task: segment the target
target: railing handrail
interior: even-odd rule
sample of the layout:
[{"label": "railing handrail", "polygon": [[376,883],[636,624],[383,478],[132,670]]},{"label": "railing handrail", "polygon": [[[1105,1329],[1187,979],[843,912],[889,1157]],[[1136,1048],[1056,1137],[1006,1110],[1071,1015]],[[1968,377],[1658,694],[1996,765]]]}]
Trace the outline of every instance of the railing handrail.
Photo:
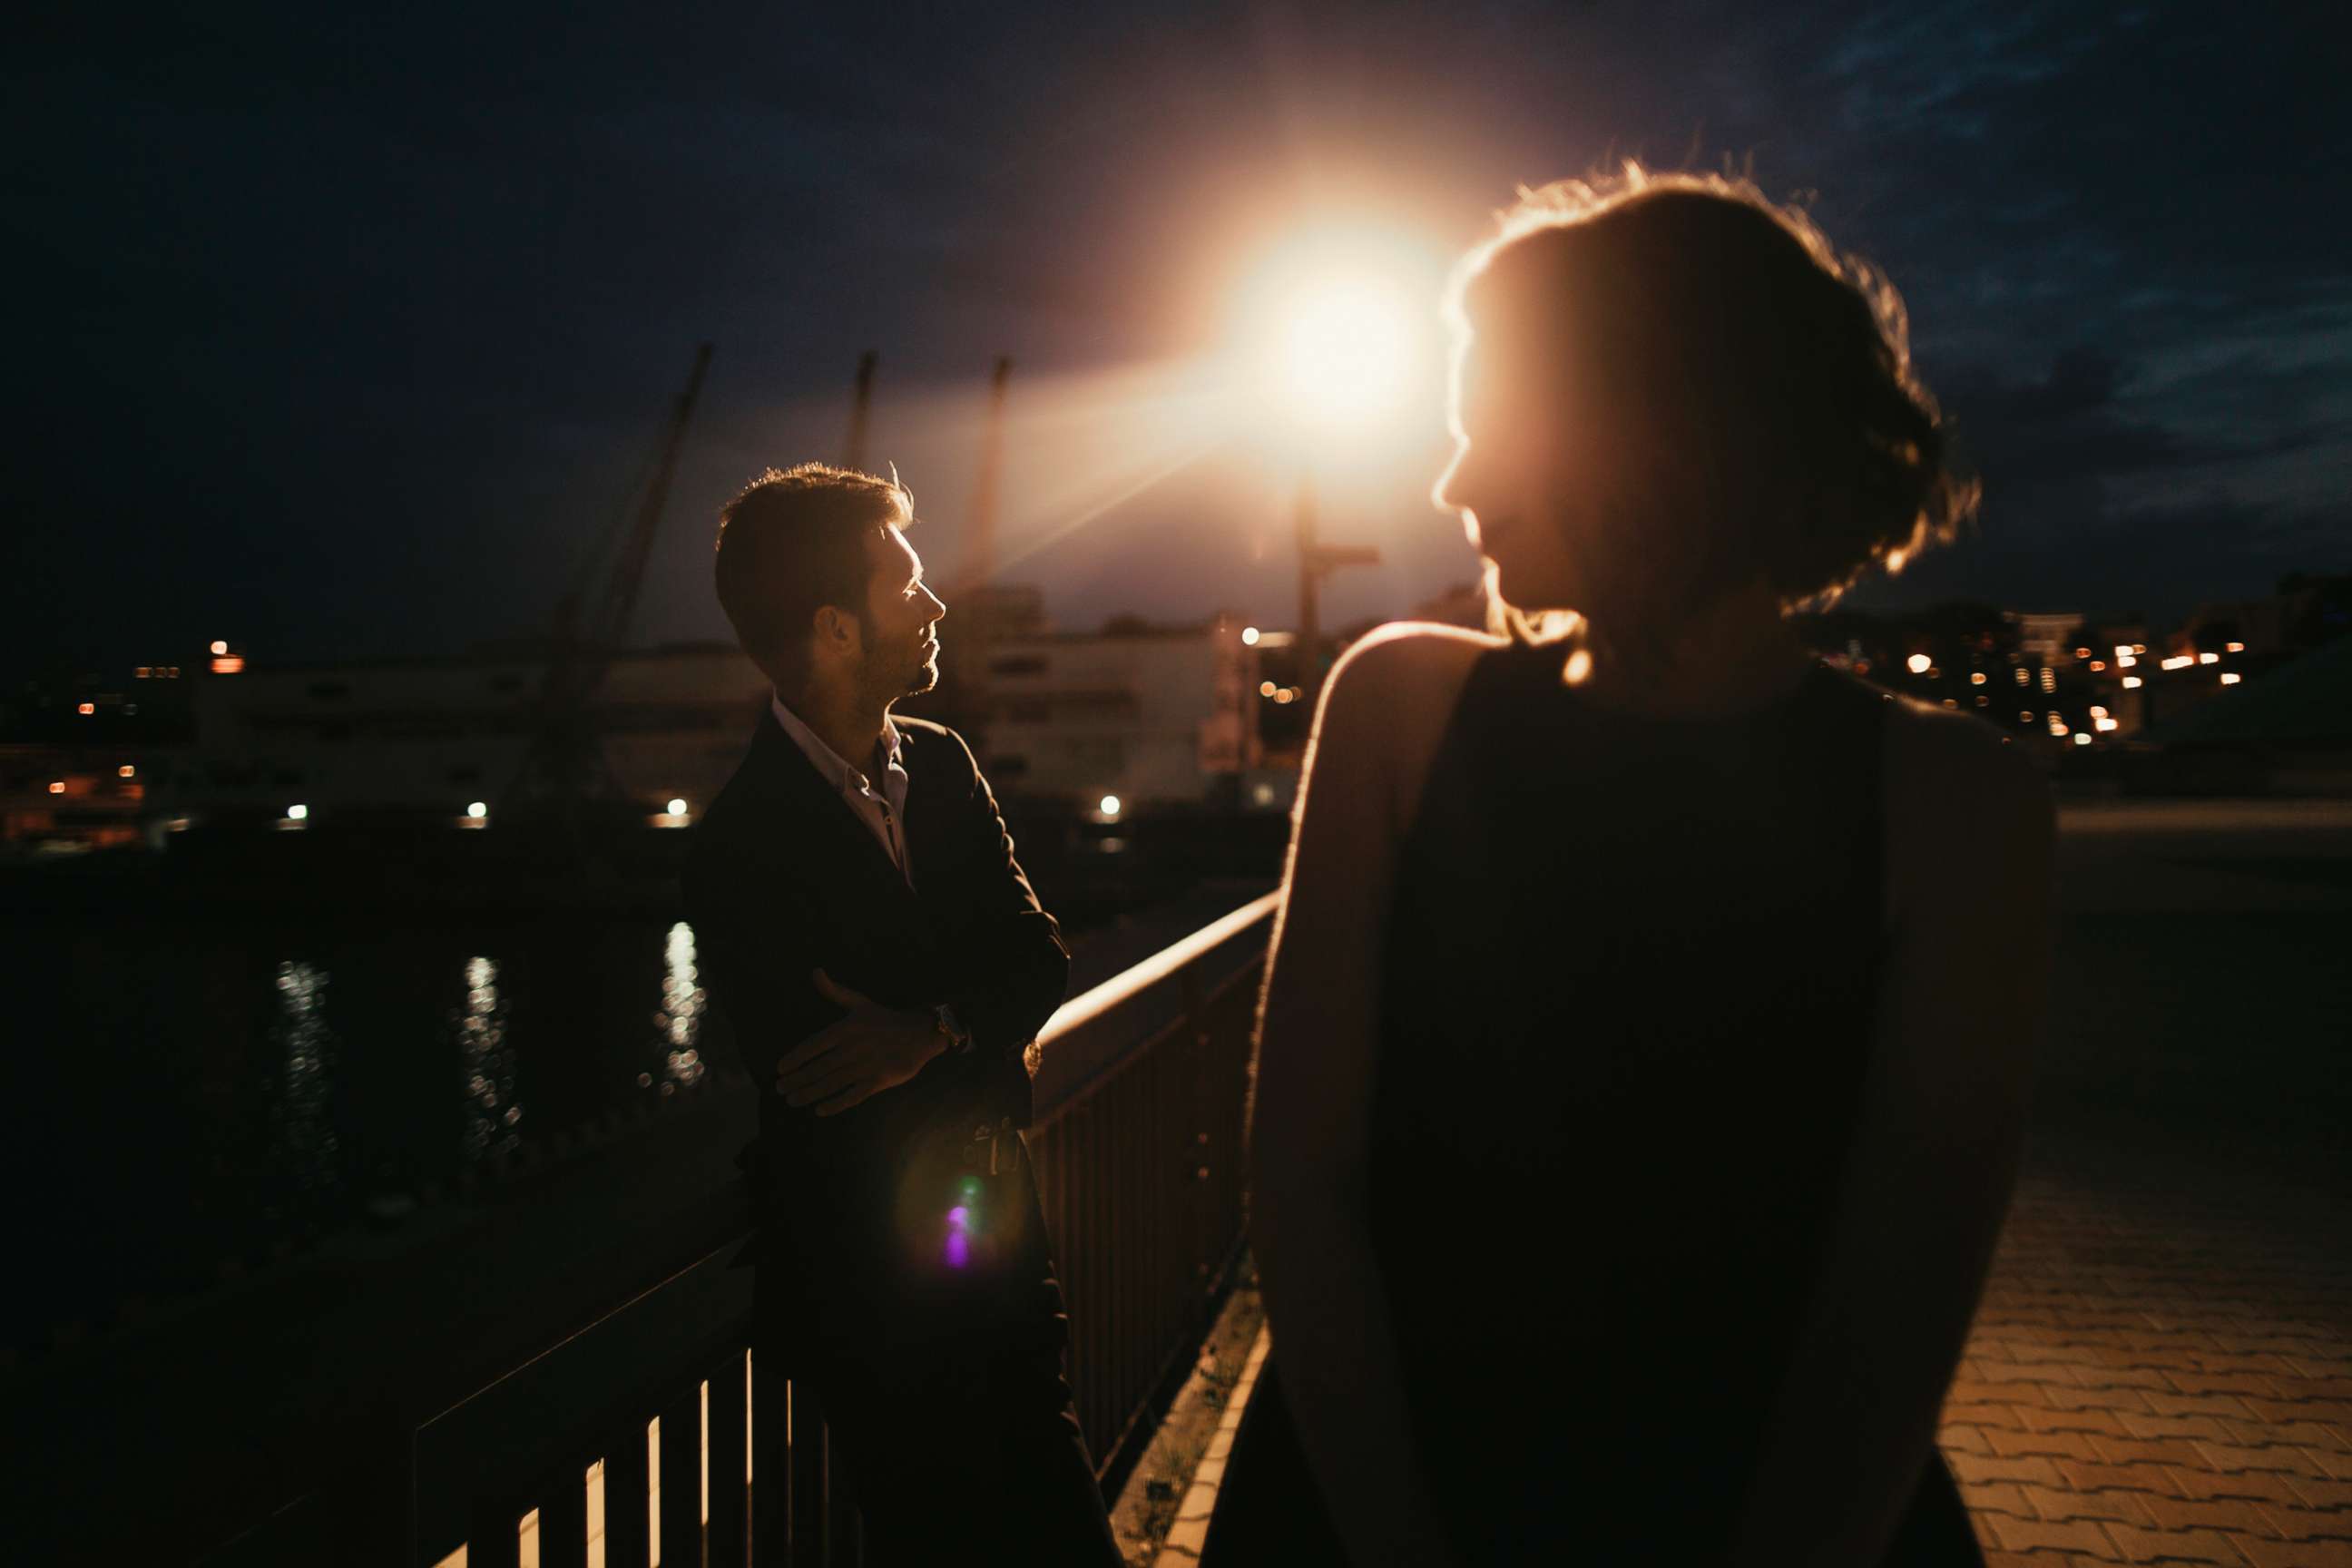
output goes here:
[{"label": "railing handrail", "polygon": [[1262,921],[1269,919],[1281,902],[1279,889],[1257,898],[1063,1004],[1051,1016],[1038,1036],[1040,1046],[1048,1046],[1057,1037],[1082,1027],[1154,984],[1162,982]]}]

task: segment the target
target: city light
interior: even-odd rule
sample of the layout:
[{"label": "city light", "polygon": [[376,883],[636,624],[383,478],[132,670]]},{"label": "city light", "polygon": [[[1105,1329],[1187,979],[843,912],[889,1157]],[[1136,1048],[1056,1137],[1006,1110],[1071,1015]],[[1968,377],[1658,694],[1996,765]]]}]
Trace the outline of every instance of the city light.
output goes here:
[{"label": "city light", "polygon": [[2104,718],[2108,716],[2108,710],[2105,706],[2094,705],[2087,710],[2090,715],[2095,718]]},{"label": "city light", "polygon": [[123,764],[118,768],[118,776],[126,779],[134,778],[136,771],[135,766],[131,764]]},{"label": "city light", "polygon": [[1120,814],[1122,804],[1118,796],[1112,795],[1107,795],[1099,801],[1099,809],[1102,816],[1108,818],[1115,818]]},{"label": "city light", "polygon": [[58,780],[48,783],[48,793],[52,795],[61,795],[66,793],[67,785],[64,780]]},{"label": "city light", "polygon": [[2118,668],[2133,668],[2137,662],[2135,657],[2128,654],[2119,654],[2116,662]]},{"label": "city light", "polygon": [[2225,644],[2226,652],[2236,653],[2244,651],[2245,646],[2242,641],[2230,641]]},{"label": "city light", "polygon": [[2136,676],[2128,676],[2124,678],[2121,684],[2126,689],[2139,689],[2143,684],[2142,678]]},{"label": "city light", "polygon": [[2120,721],[2109,717],[2099,717],[2095,720],[2095,728],[2102,732],[2116,731],[2118,727]]},{"label": "city light", "polygon": [[1278,689],[1275,682],[1271,680],[1261,681],[1259,691],[1260,697],[1270,699],[1276,697]]},{"label": "city light", "polygon": [[2242,681],[2242,676],[2236,672],[2223,672],[2219,679],[2221,685],[2228,686],[2238,684]]},{"label": "city light", "polygon": [[224,640],[215,640],[209,646],[209,651],[215,656],[226,655],[229,651],[228,644]]},{"label": "city light", "polygon": [[1971,684],[1980,686],[1986,683],[1987,677],[1982,671],[1971,672],[1969,679]]},{"label": "city light", "polygon": [[215,674],[230,675],[241,672],[246,665],[242,656],[228,655],[213,658],[210,667]]},{"label": "city light", "polygon": [[307,805],[297,803],[287,807],[286,816],[289,820],[299,822],[307,820],[309,810]]},{"label": "city light", "polygon": [[2096,659],[2089,660],[2088,668],[2095,672],[2103,671],[2106,668],[2106,661]]},{"label": "city light", "polygon": [[2197,656],[2199,664],[2209,665],[2218,663],[2221,656],[2217,653],[2204,652]]},{"label": "city light", "polygon": [[1243,645],[1254,647],[1257,645],[1260,639],[1260,633],[1258,628],[1253,626],[1244,627],[1240,635]]},{"label": "city light", "polygon": [[1906,660],[1906,666],[1912,674],[1925,674],[1930,668],[1933,660],[1926,654],[1912,654]]},{"label": "city light", "polygon": [[2197,662],[2193,656],[2181,655],[2166,658],[2161,661],[2160,668],[2168,671],[2189,666]]},{"label": "city light", "polygon": [[1571,654],[1563,668],[1563,681],[1570,686],[1580,685],[1590,677],[1592,662],[1591,657],[1586,649],[1579,648]]},{"label": "city light", "polygon": [[673,797],[667,804],[667,814],[674,816],[680,816],[686,815],[688,808],[688,803],[684,798]]},{"label": "city light", "polygon": [[2030,677],[2026,669],[2021,667],[2017,667],[2013,671],[2016,684],[2022,686],[2029,684]]},{"label": "city light", "polygon": [[87,716],[95,715],[95,706],[93,702],[85,701],[79,704],[78,711],[80,715]]},{"label": "city light", "polygon": [[2078,746],[2084,746],[2093,743],[2093,738],[2090,734],[2077,731],[2073,735],[2073,743]]},{"label": "city light", "polygon": [[468,804],[466,814],[468,819],[479,821],[488,819],[488,810],[487,803],[476,801]]},{"label": "city light", "polygon": [[2128,661],[2136,650],[2132,645],[2119,645],[2115,646],[2114,652],[2118,659]]}]

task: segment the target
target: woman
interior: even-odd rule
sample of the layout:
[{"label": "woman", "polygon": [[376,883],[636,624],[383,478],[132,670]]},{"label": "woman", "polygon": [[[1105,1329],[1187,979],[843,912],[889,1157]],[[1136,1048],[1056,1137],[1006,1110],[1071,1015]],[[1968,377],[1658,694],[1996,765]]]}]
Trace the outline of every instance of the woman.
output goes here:
[{"label": "woman", "polygon": [[[1356,1564],[1586,1562],[1871,1563],[1979,1560],[1932,1438],[2015,1175],[2044,966],[2051,808],[2030,761],[1975,719],[1890,699],[1808,658],[1783,616],[1953,531],[1974,497],[1947,474],[1935,405],[1910,371],[1902,307],[1890,288],[1746,183],[1633,171],[1606,187],[1570,183],[1531,195],[1455,273],[1454,458],[1434,490],[1484,556],[1501,636],[1395,626],[1349,649],[1322,697],[1265,999],[1253,1138],[1254,1234],[1286,1405],[1332,1527]],[[1265,1516],[1247,1453],[1235,1456],[1236,1503]],[[1212,1561],[1250,1560],[1229,1521],[1213,1540]]]}]

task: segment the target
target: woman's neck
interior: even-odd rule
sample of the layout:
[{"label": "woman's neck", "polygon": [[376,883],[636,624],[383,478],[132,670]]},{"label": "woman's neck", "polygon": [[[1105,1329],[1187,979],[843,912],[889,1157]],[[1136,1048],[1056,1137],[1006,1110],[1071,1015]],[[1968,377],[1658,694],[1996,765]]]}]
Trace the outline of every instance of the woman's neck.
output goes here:
[{"label": "woman's neck", "polygon": [[1612,637],[1606,623],[1590,623],[1586,645],[1592,661],[1584,685],[1597,703],[1633,710],[1688,717],[1730,715],[1766,707],[1788,694],[1801,680],[1812,659],[1784,618],[1777,595],[1760,581],[1695,605],[1686,615],[1645,635]]}]

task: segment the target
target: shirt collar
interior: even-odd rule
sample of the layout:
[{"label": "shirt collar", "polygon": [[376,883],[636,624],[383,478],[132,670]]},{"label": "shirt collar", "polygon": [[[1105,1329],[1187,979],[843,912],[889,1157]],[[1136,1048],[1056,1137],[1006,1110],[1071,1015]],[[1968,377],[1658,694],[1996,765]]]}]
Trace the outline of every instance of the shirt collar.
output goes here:
[{"label": "shirt collar", "polygon": [[[863,770],[846,762],[772,691],[771,709],[779,724],[816,768],[845,795],[873,788],[873,782]],[[884,719],[881,745],[885,767],[904,776],[900,733],[887,713]]]}]

